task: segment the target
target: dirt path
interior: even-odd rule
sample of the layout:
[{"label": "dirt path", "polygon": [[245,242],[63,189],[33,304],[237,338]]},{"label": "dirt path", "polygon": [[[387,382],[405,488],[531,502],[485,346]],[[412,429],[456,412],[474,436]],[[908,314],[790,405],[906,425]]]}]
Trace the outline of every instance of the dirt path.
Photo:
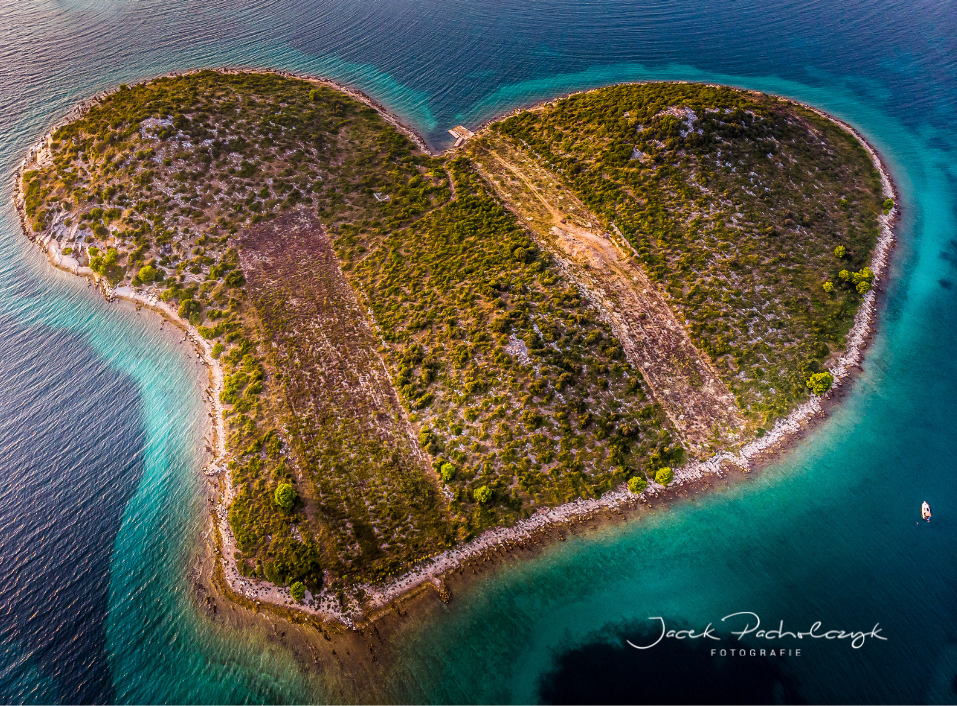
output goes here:
[{"label": "dirt path", "polygon": [[656,401],[660,403],[678,431],[687,450],[698,458],[737,444],[744,422],[733,396],[715,372],[707,357],[696,348],[662,294],[631,256],[628,244],[598,230],[597,220],[574,195],[524,153],[497,139],[493,148],[477,158],[487,180],[548,248],[558,255],[569,277],[582,287],[620,339],[629,362],[641,369]]}]

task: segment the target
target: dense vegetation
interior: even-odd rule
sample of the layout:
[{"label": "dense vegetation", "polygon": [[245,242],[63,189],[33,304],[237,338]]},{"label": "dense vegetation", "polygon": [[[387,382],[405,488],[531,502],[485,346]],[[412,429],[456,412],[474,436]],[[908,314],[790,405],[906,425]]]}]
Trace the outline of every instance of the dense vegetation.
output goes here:
[{"label": "dense vegetation", "polygon": [[878,234],[877,217],[883,209],[879,176],[866,151],[853,136],[810,110],[764,95],[692,84],[649,84],[615,87],[569,97],[538,110],[517,114],[492,128],[557,173],[608,230],[618,228],[637,250],[639,259],[685,321],[697,346],[707,353],[754,423],[767,425],[808,394],[806,382],[842,344],[871,277],[864,271]]},{"label": "dense vegetation", "polygon": [[[682,441],[601,312],[586,298],[556,257],[515,217],[466,156],[442,160],[423,153],[373,109],[318,83],[263,74],[198,73],[121,89],[57,132],[23,180],[30,227],[55,239],[68,265],[87,266],[114,286],[131,286],[159,295],[210,340],[223,367],[231,480],[237,492],[228,516],[240,550],[235,558],[241,572],[291,587],[297,601],[331,575],[336,586],[354,579],[379,578],[494,525],[513,522],[540,507],[600,494],[622,483],[639,493],[653,480],[666,485],[686,456]],[[497,133],[553,170],[607,228],[619,228],[747,411],[764,424],[804,395],[831,385],[820,365],[838,348],[873,275],[865,268],[881,207],[874,170],[856,141],[814,114],[768,98],[725,89],[662,85],[608,89],[567,99],[495,125]]]},{"label": "dense vegetation", "polygon": [[352,263],[351,276],[365,296],[380,330],[396,384],[420,429],[420,441],[446,486],[457,537],[464,538],[489,525],[519,518],[531,508],[600,494],[666,459],[682,460],[683,452],[666,430],[660,410],[645,397],[640,373],[625,360],[621,346],[588,305],[497,199],[464,159],[450,163],[458,199],[403,230],[379,234],[342,225],[336,243],[342,262]]},{"label": "dense vegetation", "polygon": [[[280,487],[301,485],[308,463],[288,449],[290,441],[280,422],[289,406],[264,348],[259,313],[249,300],[236,246],[238,232],[292,210],[307,209],[329,222],[364,223],[372,227],[395,227],[449,198],[447,179],[439,161],[416,152],[408,139],[385,122],[376,111],[328,87],[268,74],[203,72],[183,77],[169,77],[120,90],[90,109],[83,118],[56,130],[38,168],[23,175],[27,214],[35,232],[49,231],[57,238],[62,253],[108,279],[112,286],[157,287],[161,296],[211,340],[227,374],[223,400],[227,407],[228,447],[233,457],[230,468],[238,493],[229,515],[241,552],[237,559],[241,571],[282,584],[300,580],[315,589],[321,584],[323,568],[339,569],[335,553],[317,543],[317,528],[307,520],[305,498],[316,493],[296,491],[292,506]],[[380,202],[375,193],[389,194]]]}]

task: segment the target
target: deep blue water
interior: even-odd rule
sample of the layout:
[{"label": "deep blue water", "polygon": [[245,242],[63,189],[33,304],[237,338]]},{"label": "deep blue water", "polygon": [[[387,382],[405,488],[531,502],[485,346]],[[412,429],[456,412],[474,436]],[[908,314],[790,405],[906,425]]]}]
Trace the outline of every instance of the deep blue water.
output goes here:
[{"label": "deep blue water", "polygon": [[[25,149],[76,102],[101,89],[176,69],[231,64],[274,67],[333,77],[366,90],[420,130],[437,148],[449,144],[448,127],[477,123],[507,109],[562,92],[628,80],[681,79],[720,82],[786,94],[830,111],[859,127],[886,156],[901,191],[904,219],[883,322],[852,394],[833,417],[778,464],[747,482],[622,528],[552,547],[540,557],[491,575],[406,636],[399,662],[382,678],[396,701],[954,702],[957,698],[957,433],[957,271],[957,9],[952,2],[785,1],[731,0],[578,3],[565,0],[192,2],[186,0],[0,0],[0,631],[0,702],[285,702],[323,699],[322,678],[303,674],[290,655],[249,636],[218,632],[195,613],[187,575],[200,521],[198,466],[203,434],[202,371],[150,317],[101,302],[82,282],[52,270],[21,236],[10,200],[12,174]],[[857,651],[844,643],[802,640],[800,658],[712,657],[704,641],[669,641],[642,652],[627,646],[652,641],[650,616],[664,616],[670,626],[700,628],[738,610],[758,613],[766,623],[868,630],[879,621],[887,641],[872,640]],[[935,507],[931,525],[915,522],[923,498]]]}]

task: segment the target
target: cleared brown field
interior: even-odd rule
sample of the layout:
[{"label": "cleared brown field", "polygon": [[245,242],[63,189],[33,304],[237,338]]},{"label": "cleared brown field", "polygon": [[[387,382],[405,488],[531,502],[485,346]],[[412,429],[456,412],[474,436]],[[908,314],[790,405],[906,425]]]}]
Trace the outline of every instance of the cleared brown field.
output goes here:
[{"label": "cleared brown field", "polygon": [[323,546],[326,565],[347,573],[355,563],[379,573],[425,553],[426,543],[444,535],[444,503],[378,351],[378,341],[344,275],[324,229],[312,213],[300,210],[251,228],[240,235],[241,262],[251,302],[259,316],[273,364],[281,373],[281,385],[289,413],[283,424],[303,476],[313,486],[303,490],[308,514]]}]

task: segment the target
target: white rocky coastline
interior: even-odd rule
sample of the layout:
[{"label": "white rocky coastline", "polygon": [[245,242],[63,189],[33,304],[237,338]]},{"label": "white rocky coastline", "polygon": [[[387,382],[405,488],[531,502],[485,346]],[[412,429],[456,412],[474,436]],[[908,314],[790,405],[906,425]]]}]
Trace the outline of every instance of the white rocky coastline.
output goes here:
[{"label": "white rocky coastline", "polygon": [[[737,452],[725,452],[675,469],[675,479],[667,489],[652,481],[640,497],[630,493],[624,485],[597,499],[580,499],[554,508],[540,509],[535,515],[512,526],[492,529],[463,545],[432,556],[400,576],[379,584],[358,586],[365,598],[361,606],[354,594],[345,598],[343,607],[334,593],[327,588],[315,596],[307,593],[304,603],[294,601],[286,588],[240,575],[235,560],[236,542],[228,521],[228,510],[234,496],[226,449],[225,420],[220,396],[224,378],[223,369],[212,355],[212,344],[159,297],[156,289],[111,288],[103,278],[61,251],[60,241],[70,236],[63,224],[55,224],[46,232],[33,234],[25,215],[22,176],[29,167],[43,162],[53,131],[61,125],[77,119],[111,92],[104,92],[76,106],[36,146],[30,149],[16,174],[15,202],[24,234],[41,249],[55,267],[91,279],[107,299],[122,298],[155,311],[182,329],[210,372],[209,401],[213,419],[214,459],[202,469],[208,475],[223,475],[224,490],[213,511],[220,536],[224,576],[232,591],[258,603],[272,603],[352,626],[370,611],[382,608],[409,591],[428,582],[439,588],[444,575],[467,561],[508,544],[526,542],[551,526],[593,518],[596,513],[615,511],[638,500],[658,496],[710,476],[723,476],[728,464],[748,471],[754,461],[801,435],[813,418],[823,415],[822,398],[812,397],[776,423],[767,434],[744,445]],[[893,224],[899,215],[893,183],[876,150],[852,127],[810,106],[801,105],[834,122],[855,136],[869,153],[882,178],[884,196],[895,199],[894,209],[880,217],[880,235],[869,265],[875,276],[871,290],[865,295],[848,336],[845,351],[829,368],[835,383],[828,397],[848,383],[852,369],[861,365],[868,336],[873,332],[876,320],[878,291],[886,276],[894,244]],[[339,90],[371,106],[428,152],[423,139],[367,95],[331,81],[275,71],[279,75],[310,80]],[[239,70],[217,69],[225,73]]]}]

